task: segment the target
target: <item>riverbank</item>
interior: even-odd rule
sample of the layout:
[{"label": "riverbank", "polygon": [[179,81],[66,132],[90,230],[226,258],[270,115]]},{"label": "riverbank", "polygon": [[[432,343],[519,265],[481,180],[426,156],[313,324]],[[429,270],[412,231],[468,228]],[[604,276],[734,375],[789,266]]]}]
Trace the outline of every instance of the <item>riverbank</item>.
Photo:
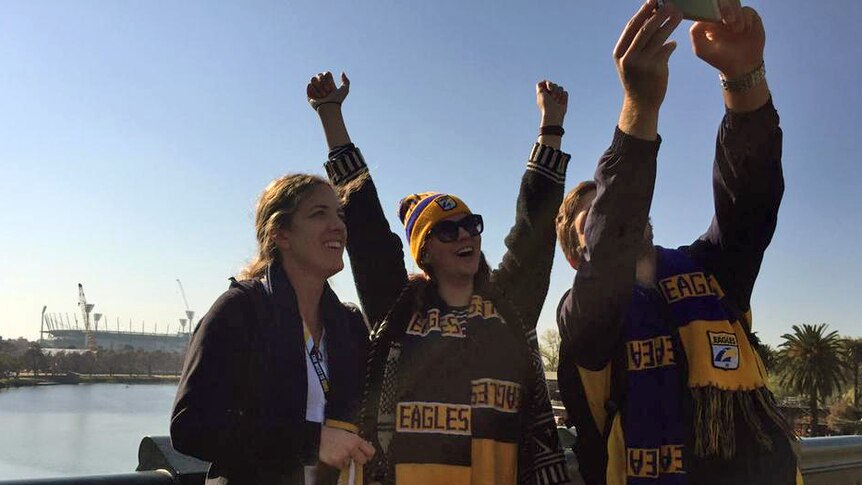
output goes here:
[{"label": "riverbank", "polygon": [[180,376],[168,375],[155,375],[151,376],[143,375],[95,375],[67,374],[65,375],[29,376],[23,376],[0,379],[0,389],[40,386],[48,385],[89,384],[103,383],[116,384],[162,384],[179,383]]}]

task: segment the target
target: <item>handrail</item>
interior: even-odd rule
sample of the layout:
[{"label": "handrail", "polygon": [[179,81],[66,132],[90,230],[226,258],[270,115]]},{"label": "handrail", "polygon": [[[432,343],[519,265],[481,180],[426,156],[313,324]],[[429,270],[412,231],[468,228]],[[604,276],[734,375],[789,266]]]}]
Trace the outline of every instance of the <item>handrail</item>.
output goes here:
[{"label": "handrail", "polygon": [[48,478],[42,479],[32,479],[0,481],[0,485],[109,485],[172,485],[177,483],[169,472],[162,470],[146,471],[130,473],[107,475],[100,475],[77,477]]},{"label": "handrail", "polygon": [[[105,484],[126,485],[197,485],[203,483],[208,464],[176,452],[170,445],[169,437],[145,437],[140,444],[138,472],[110,475],[0,481],[0,485],[101,485]],[[830,437],[806,438],[799,441],[800,467],[806,485],[862,485],[862,436],[834,436]],[[558,428],[561,438],[570,444],[574,436],[564,428]],[[571,462],[570,469],[577,470],[573,454],[568,451],[567,456]]]},{"label": "handrail", "polygon": [[831,485],[854,484],[862,484],[862,436],[842,436],[807,438],[801,440],[801,451],[800,468],[806,480],[806,484],[827,483]]}]

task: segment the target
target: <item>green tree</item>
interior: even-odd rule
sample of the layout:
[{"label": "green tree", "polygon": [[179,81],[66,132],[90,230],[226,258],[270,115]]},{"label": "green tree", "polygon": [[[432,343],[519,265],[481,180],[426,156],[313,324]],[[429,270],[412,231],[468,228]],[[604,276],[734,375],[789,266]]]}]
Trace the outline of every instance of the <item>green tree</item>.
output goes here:
[{"label": "green tree", "polygon": [[845,339],[845,364],[849,371],[853,384],[853,407],[858,409],[860,397],[860,372],[862,372],[862,338]]},{"label": "green tree", "polygon": [[42,351],[41,346],[37,343],[30,344],[23,357],[27,367],[29,367],[35,377],[39,377],[39,370],[45,370],[47,362],[45,356]]},{"label": "green tree", "polygon": [[836,331],[826,332],[828,327],[825,323],[818,325],[801,324],[792,326],[793,333],[783,335],[784,342],[780,346],[780,355],[779,360],[781,385],[808,398],[812,435],[817,435],[818,404],[838,391],[844,381],[843,342]]},{"label": "green tree", "polygon": [[16,356],[11,356],[9,361],[10,365],[10,371],[14,373],[15,379],[18,379],[22,370],[26,367],[25,363],[22,357]]},{"label": "green tree", "polygon": [[556,372],[559,364],[560,336],[558,331],[553,329],[546,329],[541,335],[539,346],[539,350],[546,370]]},{"label": "green tree", "polygon": [[4,378],[8,376],[12,371],[13,366],[12,361],[13,358],[10,354],[0,351],[0,378]]},{"label": "green tree", "polygon": [[100,349],[99,354],[100,354],[101,372],[109,374],[107,375],[112,376],[118,371],[120,359],[119,355],[116,351],[109,349]]},{"label": "green tree", "polygon": [[862,414],[844,399],[837,399],[830,407],[827,419],[827,425],[831,432],[838,435],[846,435],[859,434],[862,430],[862,421],[859,419]]},{"label": "green tree", "polygon": [[768,344],[761,343],[757,347],[757,351],[764,365],[768,371],[773,372],[777,370],[779,352],[774,348]]}]

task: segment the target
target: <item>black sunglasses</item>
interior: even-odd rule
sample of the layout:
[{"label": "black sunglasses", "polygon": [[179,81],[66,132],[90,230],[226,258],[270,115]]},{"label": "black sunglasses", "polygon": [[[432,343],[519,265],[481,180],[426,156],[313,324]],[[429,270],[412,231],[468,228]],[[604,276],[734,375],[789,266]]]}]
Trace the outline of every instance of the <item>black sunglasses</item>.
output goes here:
[{"label": "black sunglasses", "polygon": [[457,240],[459,236],[459,229],[463,227],[470,236],[478,236],[484,231],[482,215],[476,214],[470,214],[457,221],[447,220],[439,222],[431,229],[430,234],[434,235],[440,242],[452,242]]}]

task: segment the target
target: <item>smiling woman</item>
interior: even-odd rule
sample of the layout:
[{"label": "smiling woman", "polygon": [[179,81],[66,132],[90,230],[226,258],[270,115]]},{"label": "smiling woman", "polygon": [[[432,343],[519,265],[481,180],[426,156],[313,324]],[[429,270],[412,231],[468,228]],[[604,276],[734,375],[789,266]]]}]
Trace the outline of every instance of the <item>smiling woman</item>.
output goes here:
[{"label": "smiling woman", "polygon": [[[309,220],[311,215],[304,213],[314,210],[325,215],[327,207],[326,191],[333,192],[328,182],[316,176],[303,174],[290,174],[272,181],[264,191],[257,203],[255,223],[258,243],[258,252],[255,258],[240,274],[241,279],[261,278],[265,276],[266,268],[279,257],[279,248],[277,240],[284,232],[293,230],[301,232],[304,227],[302,223],[292,224],[294,218],[300,218],[304,215]],[[340,214],[340,208],[336,201],[336,206]],[[332,273],[338,273],[340,267]],[[301,208],[305,210],[298,214]],[[311,201],[312,196],[317,200]],[[319,202],[319,208],[315,202]]]},{"label": "smiling woman", "polygon": [[369,483],[397,484],[461,485],[529,483],[539,485],[568,483],[567,470],[557,437],[541,362],[536,345],[535,328],[548,287],[555,240],[554,217],[560,203],[569,156],[560,150],[568,94],[559,86],[544,80],[537,85],[536,96],[542,115],[541,133],[531,152],[518,196],[516,222],[505,242],[508,249],[499,268],[491,272],[482,252],[483,217],[473,213],[462,199],[450,194],[430,192],[410,194],[402,200],[398,212],[412,256],[424,274],[407,276],[401,240],[391,232],[363,157],[349,139],[340,108],[348,93],[349,80],[342,74],[342,85],[337,89],[330,73],[320,74],[307,85],[308,100],[320,117],[330,150],[327,171],[331,180],[345,196],[345,220],[351,235],[347,247],[360,300],[368,320],[375,326],[361,417],[361,436],[372,441],[378,453],[362,473]]},{"label": "smiling woman", "polygon": [[341,205],[330,183],[313,175],[291,174],[275,180],[263,191],[256,208],[257,256],[203,318],[193,336],[172,414],[171,435],[173,446],[181,452],[212,462],[207,483],[302,483],[306,485],[334,483],[351,461],[363,464],[375,453],[373,447],[355,434],[368,342],[368,330],[360,313],[340,302],[325,281],[344,268],[342,259],[347,236]]}]

